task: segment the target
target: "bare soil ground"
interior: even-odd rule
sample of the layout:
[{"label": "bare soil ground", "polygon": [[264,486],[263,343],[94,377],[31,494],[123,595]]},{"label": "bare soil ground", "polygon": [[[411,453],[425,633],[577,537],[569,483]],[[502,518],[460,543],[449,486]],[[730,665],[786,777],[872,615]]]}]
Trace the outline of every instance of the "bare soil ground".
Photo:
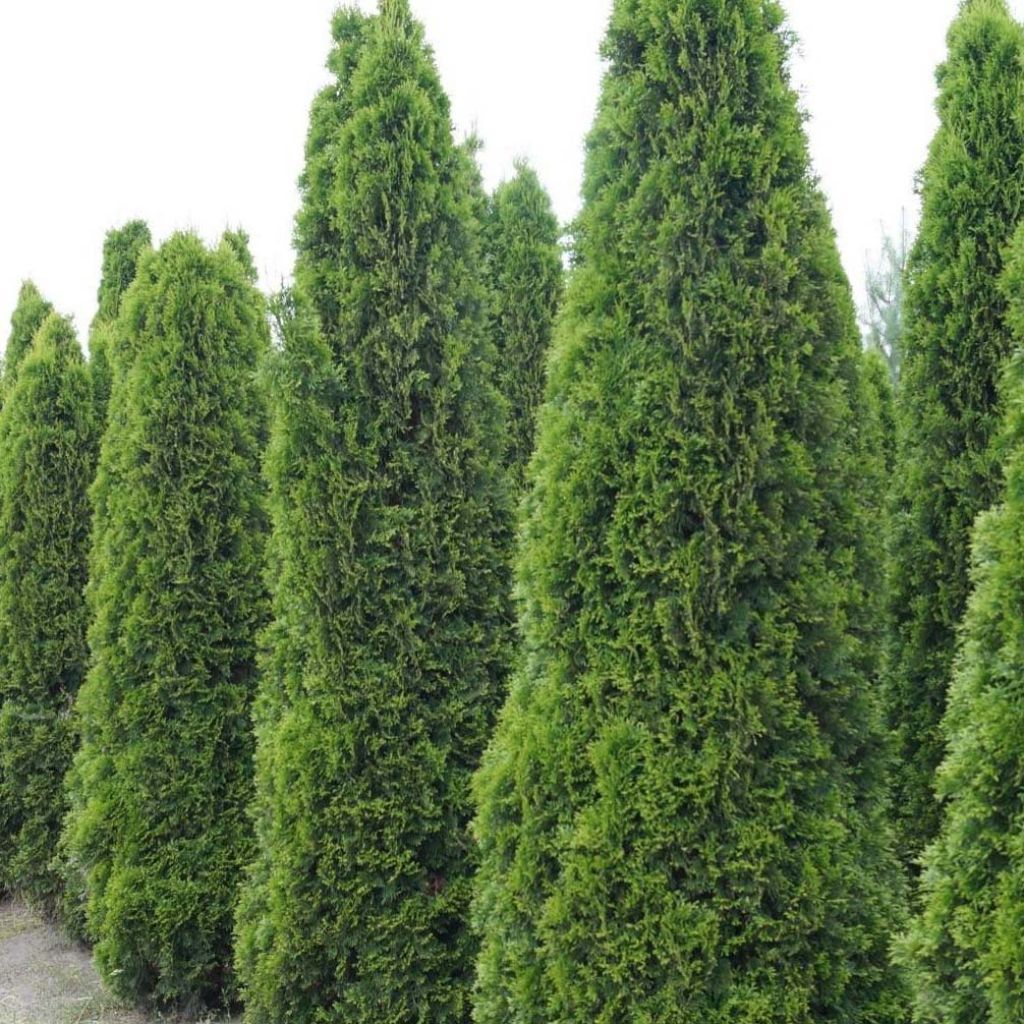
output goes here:
[{"label": "bare soil ground", "polygon": [[104,991],[86,949],[69,941],[55,928],[18,902],[0,902],[0,1024],[159,1024],[200,1024],[192,1021],[143,1015],[120,1004]]}]

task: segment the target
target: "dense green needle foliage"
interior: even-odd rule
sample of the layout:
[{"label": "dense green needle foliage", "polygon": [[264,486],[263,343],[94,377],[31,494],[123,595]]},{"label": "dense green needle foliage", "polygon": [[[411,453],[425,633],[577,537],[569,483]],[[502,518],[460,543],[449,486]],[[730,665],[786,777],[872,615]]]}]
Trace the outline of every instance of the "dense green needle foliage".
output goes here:
[{"label": "dense green needle foliage", "polygon": [[511,633],[508,569],[511,518],[501,462],[503,437],[480,270],[477,199],[468,155],[452,139],[449,108],[431,56],[404,0],[384,0],[377,19],[343,11],[335,20],[334,84],[314,103],[298,228],[297,298],[284,312],[284,346],[274,361],[274,422],[269,462],[274,530],[270,562],[276,607],[258,708],[256,824],[260,847],[239,912],[239,965],[249,1021],[264,1024],[467,1022],[475,946],[467,921],[475,854],[469,834],[470,782],[504,695]]},{"label": "dense green needle foliage", "polygon": [[1012,343],[999,282],[1005,249],[1024,206],[1024,30],[1010,15],[1003,0],[973,0],[965,4],[950,31],[948,57],[938,72],[940,125],[922,175],[923,209],[919,235],[910,255],[901,383],[898,398],[900,433],[893,527],[892,665],[888,701],[899,746],[894,799],[898,818],[901,853],[911,865],[938,829],[939,810],[934,791],[934,774],[944,753],[940,726],[950,679],[958,626],[962,618],[969,589],[970,532],[977,514],[989,508],[998,495],[1000,475],[990,442],[999,418],[996,384]]},{"label": "dense green needle foliage", "polygon": [[488,281],[491,292],[491,331],[497,350],[496,383],[506,401],[508,426],[506,461],[514,484],[521,489],[526,467],[533,452],[537,411],[543,398],[546,364],[556,314],[564,292],[559,225],[548,196],[532,167],[518,162],[514,178],[498,186],[488,206],[485,230],[485,245]]},{"label": "dense green needle foliage", "polygon": [[[896,463],[897,421],[892,369],[889,361],[883,351],[872,347],[864,352],[864,379],[867,390],[867,400],[872,410],[872,418],[869,422],[875,425],[878,433],[875,439],[868,442],[866,450],[880,455],[882,467],[887,474],[891,473]],[[879,496],[883,501],[888,497],[889,486],[888,477],[880,483]]]},{"label": "dense green needle foliage", "polygon": [[34,283],[29,280],[22,284],[15,309],[11,318],[11,329],[3,355],[2,376],[0,380],[0,404],[4,399],[4,395],[13,387],[19,364],[29,352],[36,334],[53,309],[52,305],[43,297]]},{"label": "dense green needle foliage", "polygon": [[[1006,466],[1002,501],[980,517],[974,532],[973,592],[963,628],[960,652],[942,731],[949,750],[938,776],[938,792],[944,800],[941,834],[925,855],[922,908],[905,951],[915,972],[920,1020],[952,1024],[1018,1024],[1024,1017],[1024,707],[1020,686],[1024,675],[1024,639],[1021,595],[1024,591],[1024,362],[1018,354],[1007,369],[1003,386],[1005,424],[998,448]],[[1011,305],[1010,319],[1016,338],[1024,343],[1024,231],[1018,232],[1006,277]]]},{"label": "dense green needle foliage", "polygon": [[165,1005],[210,1002],[231,994],[231,932],[239,875],[252,853],[246,807],[250,797],[252,748],[250,710],[255,688],[255,640],[267,617],[262,572],[265,518],[259,467],[264,414],[256,379],[257,364],[269,346],[263,304],[229,241],[211,253],[193,236],[179,235],[143,257],[118,317],[114,391],[93,494],[97,515],[91,560],[91,667],[76,704],[83,742],[69,779],[72,804],[65,841],[72,871],[84,878],[87,928],[102,975],[116,993]]},{"label": "dense green needle foliage", "polygon": [[89,375],[72,325],[52,313],[37,333],[34,345],[20,362],[17,377],[0,414],[0,885],[48,911],[55,908],[60,885],[53,863],[64,810],[63,783],[73,752],[74,735],[70,723],[70,708],[85,673],[87,659],[85,590],[90,516],[88,490],[94,473],[97,438]]},{"label": "dense green needle foliage", "polygon": [[98,415],[101,423],[105,424],[112,383],[111,350],[116,346],[112,336],[125,292],[134,280],[141,254],[152,247],[151,232],[144,221],[135,220],[109,232],[104,243],[100,286],[98,293],[98,310],[90,329],[89,349],[90,365]]},{"label": "dense green needle foliage", "polygon": [[787,81],[787,39],[778,5],[761,0],[617,0],[603,51],[609,63],[588,158],[575,264],[550,366],[518,563],[525,654],[476,786],[482,865],[474,914],[483,938],[475,1006],[476,1024],[632,1022],[883,1022],[903,1018],[901,982],[888,965],[889,935],[901,920],[900,871],[886,832],[884,731],[877,685],[879,530],[873,518],[881,506],[880,416],[864,375],[853,305],[824,202],[811,175],[797,99]]}]

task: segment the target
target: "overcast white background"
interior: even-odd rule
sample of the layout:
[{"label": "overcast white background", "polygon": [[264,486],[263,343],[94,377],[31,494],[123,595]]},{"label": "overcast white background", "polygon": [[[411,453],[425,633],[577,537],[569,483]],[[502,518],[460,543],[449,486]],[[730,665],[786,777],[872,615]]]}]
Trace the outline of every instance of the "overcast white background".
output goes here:
[{"label": "overcast white background", "polygon": [[[134,216],[148,220],[158,240],[178,228],[192,228],[211,241],[228,225],[247,229],[264,288],[275,288],[292,270],[291,234],[309,105],[326,76],[331,0],[0,0],[0,335],[3,339],[21,279],[31,276],[61,311],[74,314],[83,338],[93,314],[104,232]],[[789,21],[801,40],[794,72],[809,119],[813,156],[834,213],[844,260],[860,299],[865,258],[878,247],[882,222],[896,228],[903,208],[915,213],[914,181],[934,129],[934,71],[959,0],[788,0]],[[411,0],[436,54],[460,137],[475,127],[485,143],[482,159],[488,185],[501,181],[519,154],[531,160],[550,189],[561,219],[570,220],[578,206],[583,139],[592,117],[602,70],[597,52],[612,0]],[[1024,0],[1013,0],[1017,15],[1024,13]]]}]

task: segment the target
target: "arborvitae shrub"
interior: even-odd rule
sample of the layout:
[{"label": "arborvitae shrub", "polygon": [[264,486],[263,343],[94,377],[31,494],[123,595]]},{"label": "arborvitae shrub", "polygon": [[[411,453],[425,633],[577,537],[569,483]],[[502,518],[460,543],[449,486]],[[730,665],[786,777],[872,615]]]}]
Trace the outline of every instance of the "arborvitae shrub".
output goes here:
[{"label": "arborvitae shrub", "polygon": [[22,284],[15,309],[11,318],[11,330],[4,350],[2,367],[3,373],[0,379],[0,403],[4,401],[4,396],[13,386],[19,364],[29,351],[36,334],[53,309],[52,305],[43,297],[34,283],[29,280]]},{"label": "arborvitae shrub", "polygon": [[546,362],[555,318],[563,291],[563,272],[558,224],[548,195],[534,171],[524,163],[518,163],[515,177],[497,187],[487,210],[485,233],[488,281],[491,292],[491,328],[497,351],[496,382],[507,404],[508,434],[505,457],[515,484],[521,487],[527,463],[533,451],[536,415],[543,397]]},{"label": "arborvitae shrub", "polygon": [[[922,911],[904,951],[915,972],[920,1020],[945,1024],[1018,1024],[1024,1017],[1024,733],[1024,704],[1021,699],[1021,680],[1024,676],[1024,637],[1020,602],[1024,587],[1024,359],[1017,354],[1008,367],[1003,384],[1004,427],[996,450],[1006,471],[1001,502],[980,517],[973,535],[973,590],[961,635],[960,652],[943,727],[948,752],[938,775],[938,793],[943,799],[941,832],[926,854],[922,891]],[[1009,319],[1016,338],[1024,343],[1024,229],[1017,234],[1005,279],[1011,304]]]},{"label": "arborvitae shrub", "polygon": [[63,782],[74,748],[69,713],[87,663],[85,589],[90,515],[88,493],[95,467],[96,429],[89,376],[71,322],[51,313],[37,334],[33,347],[20,363],[17,378],[0,413],[0,885],[48,911],[55,908],[60,882],[52,864],[64,811]]},{"label": "arborvitae shrub", "polygon": [[952,669],[956,637],[969,590],[969,537],[975,518],[997,498],[1000,473],[989,444],[999,419],[996,382],[1012,343],[998,286],[1005,248],[1024,205],[1024,30],[1010,15],[1003,0],[974,0],[964,5],[949,34],[947,59],[938,72],[940,125],[922,175],[923,210],[919,235],[910,256],[902,375],[898,396],[900,432],[893,527],[892,664],[888,700],[898,743],[894,798],[902,856],[912,864],[939,828],[933,776],[944,752],[940,726]]},{"label": "arborvitae shrub", "polygon": [[107,234],[104,244],[100,286],[98,293],[98,310],[90,329],[89,350],[90,365],[98,415],[101,423],[105,422],[112,384],[111,349],[116,345],[111,336],[119,313],[123,296],[134,280],[140,256],[152,246],[151,232],[145,222],[134,220]]},{"label": "arborvitae shrub", "polygon": [[115,384],[94,492],[104,519],[94,536],[91,570],[91,668],[77,700],[82,743],[70,781],[72,804],[66,839],[72,870],[84,875],[88,933],[104,980],[121,996],[165,1005],[213,1002],[233,995],[231,931],[240,871],[252,854],[246,807],[250,797],[252,752],[250,707],[255,687],[255,646],[266,612],[262,576],[265,513],[259,474],[263,413],[256,386],[256,365],[268,346],[263,303],[228,243],[211,253],[193,236],[179,235],[141,260],[136,281],[125,295],[116,331],[124,346],[115,363]]},{"label": "arborvitae shrub", "polygon": [[552,356],[518,559],[524,651],[509,701],[476,783],[482,864],[474,915],[483,937],[475,1006],[477,1024],[619,1021],[881,1022],[903,1018],[901,983],[888,964],[889,935],[901,918],[900,874],[886,830],[884,734],[877,691],[878,606],[867,591],[881,571],[874,511],[882,477],[862,421],[868,399],[853,306],[823,199],[814,186],[796,97],[788,84],[786,38],[778,5],[757,0],[618,0],[604,50],[609,63],[588,158],[575,264]]},{"label": "arborvitae shrub", "polygon": [[260,846],[239,913],[239,964],[249,1022],[466,1022],[475,948],[466,919],[475,854],[469,834],[469,783],[503,697],[511,631],[508,603],[509,513],[501,466],[502,431],[485,320],[472,189],[467,186],[466,157],[452,141],[449,108],[429,52],[404,0],[384,0],[378,19],[344,15],[336,21],[338,85],[314,106],[299,235],[298,298],[285,320],[283,350],[275,360],[273,428],[269,464],[275,530],[270,561],[276,598],[258,710],[256,823]]}]

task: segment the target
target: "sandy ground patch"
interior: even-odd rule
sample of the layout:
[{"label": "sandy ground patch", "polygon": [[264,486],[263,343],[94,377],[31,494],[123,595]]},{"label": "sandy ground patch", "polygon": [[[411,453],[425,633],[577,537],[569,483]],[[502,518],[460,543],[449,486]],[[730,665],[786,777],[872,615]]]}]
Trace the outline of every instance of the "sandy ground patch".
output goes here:
[{"label": "sandy ground patch", "polygon": [[[104,991],[87,950],[69,940],[18,902],[0,902],[0,1024],[156,1024],[167,1019],[142,1015],[122,1006]],[[173,1024],[200,1024],[178,1020]]]}]

